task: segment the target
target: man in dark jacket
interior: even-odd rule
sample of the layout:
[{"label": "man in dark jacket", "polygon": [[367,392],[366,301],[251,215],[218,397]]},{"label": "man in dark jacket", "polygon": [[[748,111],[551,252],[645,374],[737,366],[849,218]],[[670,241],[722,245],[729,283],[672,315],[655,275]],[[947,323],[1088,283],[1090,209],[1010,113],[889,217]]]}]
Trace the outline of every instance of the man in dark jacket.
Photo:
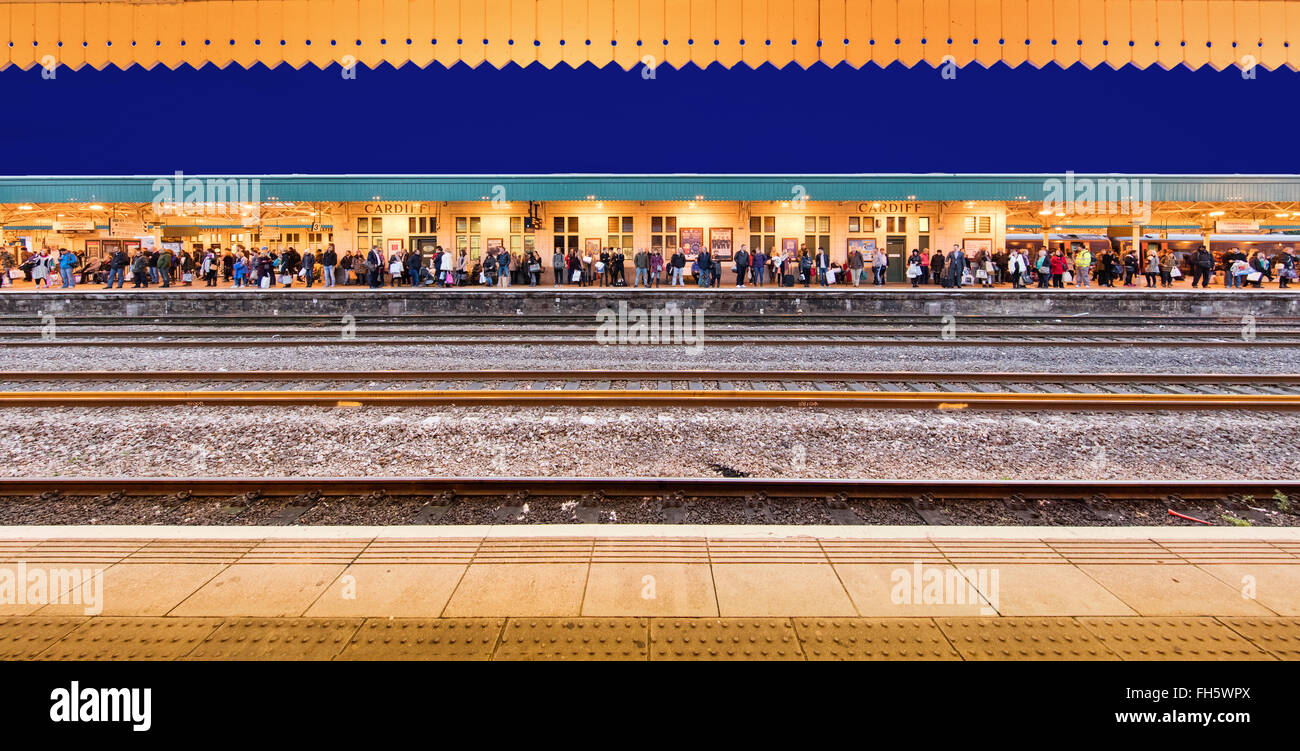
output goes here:
[{"label": "man in dark jacket", "polygon": [[108,280],[106,289],[112,288],[115,278],[119,289],[123,287],[125,275],[125,270],[129,263],[129,259],[125,251],[119,248],[113,251],[110,259]]},{"label": "man in dark jacket", "polygon": [[737,277],[737,286],[744,289],[750,262],[750,258],[745,245],[743,245],[737,253],[734,260]]},{"label": "man in dark jacket", "polygon": [[698,281],[700,286],[705,287],[711,286],[711,276],[713,267],[711,254],[707,248],[702,247],[697,257],[697,261],[700,277]]},{"label": "man in dark jacket", "polygon": [[680,248],[677,248],[670,258],[670,285],[684,286],[683,276],[686,263],[686,257]]},{"label": "man in dark jacket", "polygon": [[369,286],[372,288],[378,288],[381,284],[381,275],[383,263],[383,258],[377,247],[372,246],[366,257],[365,263],[368,279]]},{"label": "man in dark jacket", "polygon": [[[1203,289],[1208,287],[1209,282],[1214,266],[1213,256],[1203,244],[1194,253],[1191,261],[1192,279],[1192,288],[1196,288],[1199,280]],[[1225,264],[1229,269],[1231,264]]]},{"label": "man in dark jacket", "polygon": [[314,276],[315,254],[309,247],[302,255],[302,266],[307,288],[311,288],[313,283]]}]

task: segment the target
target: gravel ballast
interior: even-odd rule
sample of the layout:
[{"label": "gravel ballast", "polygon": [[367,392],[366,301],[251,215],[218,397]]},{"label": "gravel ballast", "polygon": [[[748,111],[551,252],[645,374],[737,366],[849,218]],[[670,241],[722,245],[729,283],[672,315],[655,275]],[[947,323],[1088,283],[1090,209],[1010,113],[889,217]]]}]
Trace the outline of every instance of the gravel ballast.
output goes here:
[{"label": "gravel ballast", "polygon": [[4,410],[5,434],[0,443],[0,476],[624,476],[717,477],[732,471],[755,477],[942,479],[1152,479],[1286,479],[1300,475],[1300,414],[1259,412],[1077,413],[1044,412],[1006,413],[825,409],[697,409],[488,407],[470,408],[376,407],[372,408],[238,407],[167,407]]},{"label": "gravel ballast", "polygon": [[630,368],[655,369],[734,369],[752,372],[761,369],[980,372],[1300,373],[1300,346],[1227,347],[1103,345],[1092,347],[1065,347],[1030,343],[1002,346],[898,346],[810,343],[806,346],[709,345],[699,348],[664,346],[604,346],[487,344],[480,346],[421,345],[329,346],[238,348],[209,347],[119,348],[62,346],[58,348],[17,347],[0,350],[0,370],[246,370],[517,369]]}]

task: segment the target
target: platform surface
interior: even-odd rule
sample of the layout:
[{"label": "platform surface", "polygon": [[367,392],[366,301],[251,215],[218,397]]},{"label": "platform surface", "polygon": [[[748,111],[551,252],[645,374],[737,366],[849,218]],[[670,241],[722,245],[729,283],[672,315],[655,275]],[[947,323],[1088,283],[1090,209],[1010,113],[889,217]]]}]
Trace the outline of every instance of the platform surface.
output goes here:
[{"label": "platform surface", "polygon": [[[309,529],[233,528],[8,529],[0,541],[0,657],[69,659],[220,658],[662,658],[1189,659],[1296,659],[1300,648],[1300,530],[963,529],[883,528],[842,532],[825,528],[550,528],[363,528]],[[6,596],[4,577],[30,576],[44,571],[50,586],[44,598]]]}]

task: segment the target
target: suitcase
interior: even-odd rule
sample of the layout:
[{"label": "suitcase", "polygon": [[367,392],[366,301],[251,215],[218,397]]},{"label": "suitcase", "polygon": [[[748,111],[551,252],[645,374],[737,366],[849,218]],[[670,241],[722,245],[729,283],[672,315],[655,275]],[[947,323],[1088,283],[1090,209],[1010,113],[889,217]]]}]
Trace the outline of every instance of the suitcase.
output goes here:
[{"label": "suitcase", "polygon": [[795,280],[793,275],[787,274],[782,276],[782,286],[789,287],[795,287]]}]

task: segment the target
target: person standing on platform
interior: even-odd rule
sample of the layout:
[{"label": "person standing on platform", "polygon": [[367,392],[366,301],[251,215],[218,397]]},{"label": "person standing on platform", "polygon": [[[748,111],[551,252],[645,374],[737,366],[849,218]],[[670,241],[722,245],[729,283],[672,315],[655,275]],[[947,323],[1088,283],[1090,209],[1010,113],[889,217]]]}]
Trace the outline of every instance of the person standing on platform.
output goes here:
[{"label": "person standing on platform", "polygon": [[745,245],[742,245],[734,259],[734,264],[738,288],[745,288],[745,282],[749,272],[750,258]]},{"label": "person standing on platform", "polygon": [[873,286],[883,286],[885,282],[886,271],[888,263],[888,256],[886,252],[883,248],[876,248],[873,254],[872,262]]},{"label": "person standing on platform", "polygon": [[1075,282],[1076,288],[1090,288],[1090,275],[1093,258],[1090,250],[1085,244],[1076,254],[1074,259],[1075,269]]},{"label": "person standing on platform", "polygon": [[851,278],[852,286],[856,288],[860,286],[860,282],[865,264],[865,260],[861,251],[857,247],[850,250],[847,264]]},{"label": "person standing on platform", "polygon": [[1156,280],[1160,273],[1160,268],[1158,255],[1155,251],[1148,250],[1144,274],[1146,281],[1146,288],[1152,288],[1156,287]]},{"label": "person standing on platform", "polygon": [[825,248],[819,248],[817,252],[815,262],[817,270],[818,282],[820,286],[828,286],[828,272],[830,264],[830,258]]},{"label": "person standing on platform", "polygon": [[162,288],[170,287],[174,258],[171,251],[164,247],[159,254],[157,262],[157,268],[159,272]]},{"label": "person standing on platform", "polygon": [[322,255],[321,261],[322,265],[322,274],[324,286],[328,288],[335,286],[335,273],[338,262],[337,252],[333,243],[329,243]]},{"label": "person standing on platform", "polygon": [[129,263],[129,259],[124,251],[119,248],[114,250],[110,258],[109,267],[108,283],[105,289],[111,289],[115,279],[119,290],[123,286],[125,275],[125,270]]},{"label": "person standing on platform", "polygon": [[136,252],[131,264],[131,269],[133,277],[133,288],[147,288],[149,284],[148,260],[143,250]]},{"label": "person standing on platform", "polygon": [[1026,262],[1021,250],[1013,249],[1007,259],[1008,273],[1013,289],[1023,288],[1022,280],[1027,270]]},{"label": "person standing on platform", "polygon": [[670,260],[670,286],[684,286],[684,281],[683,276],[686,263],[686,257],[680,248],[675,248]]},{"label": "person standing on platform", "polygon": [[[1194,252],[1191,260],[1192,276],[1192,288],[1196,288],[1199,282],[1203,289],[1208,288],[1209,280],[1214,268],[1214,257],[1203,244]],[[1227,263],[1225,258],[1225,287],[1231,284],[1231,264]]]},{"label": "person standing on platform", "polygon": [[635,253],[633,259],[633,263],[635,271],[634,287],[648,286],[649,280],[649,257],[644,248],[640,248]]},{"label": "person standing on platform", "polygon": [[[921,263],[925,255],[918,250],[914,249],[908,259],[906,275],[912,283],[912,288],[918,288],[922,277]],[[858,272],[854,270],[855,278]]]},{"label": "person standing on platform", "polygon": [[371,288],[379,288],[381,285],[381,277],[384,260],[382,255],[377,246],[372,246],[368,252],[364,264],[364,268],[366,272],[368,286]]},{"label": "person standing on platform", "polygon": [[944,282],[944,271],[946,263],[946,259],[942,251],[936,249],[931,256],[929,265],[931,282],[943,286],[947,286]]},{"label": "person standing on platform", "polygon": [[556,247],[553,253],[552,264],[554,280],[553,286],[561,286],[564,284],[567,266],[565,256],[561,247]]},{"label": "person standing on platform", "polygon": [[649,260],[650,280],[650,286],[657,288],[660,286],[664,268],[664,258],[661,249],[656,248],[651,251]]},{"label": "person standing on platform", "polygon": [[1289,248],[1282,246],[1274,257],[1272,263],[1277,272],[1277,277],[1279,281],[1279,289],[1286,289],[1289,285],[1289,281],[1297,278],[1296,267],[1296,260]]},{"label": "person standing on platform", "polygon": [[306,284],[306,288],[311,288],[314,282],[316,257],[309,245],[302,254],[302,276]]},{"label": "person standing on platform", "polygon": [[1066,269],[1066,261],[1063,248],[1058,248],[1056,252],[1050,257],[1049,268],[1051,279],[1051,286],[1055,289],[1064,289],[1063,276]]},{"label": "person standing on platform", "polygon": [[964,275],[967,269],[967,259],[960,245],[955,245],[950,258],[948,262],[949,272],[953,280],[953,286],[959,290],[962,285]]},{"label": "person standing on platform", "polygon": [[60,248],[58,251],[58,265],[62,288],[70,288],[75,287],[75,281],[73,277],[73,271],[77,257],[66,248]]},{"label": "person standing on platform", "polygon": [[706,247],[701,247],[696,260],[698,267],[698,283],[700,287],[709,287],[712,268],[712,259],[709,251]]}]

